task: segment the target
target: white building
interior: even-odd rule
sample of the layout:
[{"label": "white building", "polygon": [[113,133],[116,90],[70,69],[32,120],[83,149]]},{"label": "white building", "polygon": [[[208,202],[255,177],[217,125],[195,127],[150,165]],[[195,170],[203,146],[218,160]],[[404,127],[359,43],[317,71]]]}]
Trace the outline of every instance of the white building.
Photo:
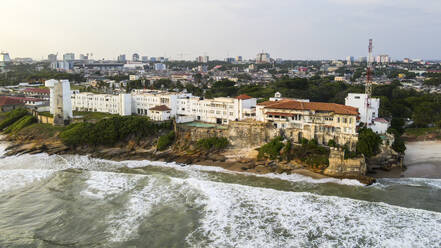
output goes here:
[{"label": "white building", "polygon": [[353,56],[350,56],[346,57],[347,66],[348,65],[353,65],[355,60],[354,61],[354,57]]},{"label": "white building", "polygon": [[62,124],[67,122],[73,118],[72,110],[71,95],[70,84],[68,80],[55,80],[53,79],[45,81],[45,86],[50,89],[50,112],[54,117],[54,122],[57,124]]},{"label": "white building", "polygon": [[208,63],[209,61],[209,56],[199,56],[196,58],[196,62],[201,63]]},{"label": "white building", "polygon": [[258,53],[256,57],[256,63],[270,63],[271,61],[270,54],[268,53]]},{"label": "white building", "polygon": [[154,69],[157,71],[161,71],[166,70],[166,65],[162,63],[157,63],[154,65]]},{"label": "white building", "polygon": [[171,92],[155,90],[134,90],[131,95],[132,95],[132,113],[140,115],[148,115],[149,109],[160,105],[164,105],[171,109],[171,115],[174,116],[176,115],[178,107],[178,99],[183,98],[192,97],[192,93],[175,92]]},{"label": "white building", "polygon": [[[369,128],[371,128],[378,133],[385,133],[390,125],[387,121],[382,118],[378,118],[379,114],[380,100],[379,98],[368,98],[368,95],[366,94],[349,93],[345,100],[345,105],[354,107],[358,108],[359,113],[359,117],[358,124],[361,122],[368,125]],[[385,120],[387,123],[387,126],[383,125]]]},{"label": "white building", "polygon": [[163,121],[170,120],[171,118],[171,109],[164,105],[160,105],[149,109],[148,113],[148,117],[153,120],[156,121]]},{"label": "white building", "polygon": [[132,102],[130,94],[121,94],[117,95],[105,94],[97,94],[84,92],[82,93],[73,94],[71,98],[73,109],[77,111],[102,112],[103,113],[117,114],[123,116],[132,115]]},{"label": "white building", "polygon": [[255,108],[257,101],[256,99],[246,95],[241,95],[235,98],[225,97],[220,97],[212,99],[203,99],[199,97],[194,97],[180,98],[178,101],[178,116],[193,116],[195,120],[205,122],[221,124],[227,124],[231,121],[238,121],[249,118],[255,118],[256,110]]}]

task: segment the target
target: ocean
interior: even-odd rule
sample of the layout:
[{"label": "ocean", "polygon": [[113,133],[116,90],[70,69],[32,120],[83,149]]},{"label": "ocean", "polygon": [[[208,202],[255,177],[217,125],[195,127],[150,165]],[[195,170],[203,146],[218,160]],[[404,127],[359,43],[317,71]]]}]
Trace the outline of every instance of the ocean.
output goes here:
[{"label": "ocean", "polygon": [[[262,175],[232,172],[216,167],[145,161],[127,161],[117,162],[75,155],[58,155],[36,154],[0,158],[0,247],[331,247],[441,247],[441,178],[411,177],[381,180],[370,186],[365,186],[355,180],[315,179],[299,175],[274,174]],[[441,154],[434,152],[426,163],[427,147],[422,153],[417,151],[425,143],[409,147],[409,169],[419,171],[411,166],[426,164],[441,170]],[[5,144],[0,144],[0,156],[4,154]]]}]

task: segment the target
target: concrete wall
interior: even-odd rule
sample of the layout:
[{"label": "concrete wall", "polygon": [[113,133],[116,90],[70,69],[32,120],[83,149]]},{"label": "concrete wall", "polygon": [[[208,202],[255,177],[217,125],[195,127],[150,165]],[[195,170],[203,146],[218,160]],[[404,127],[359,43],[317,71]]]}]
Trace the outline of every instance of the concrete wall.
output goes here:
[{"label": "concrete wall", "polygon": [[202,138],[206,138],[215,136],[227,138],[233,147],[242,148],[259,147],[267,143],[277,136],[282,135],[295,143],[300,143],[301,139],[305,138],[309,140],[316,139],[320,145],[328,145],[329,140],[333,139],[339,144],[343,145],[348,144],[349,149],[355,150],[356,144],[359,138],[355,135],[349,134],[344,134],[332,135],[328,133],[324,133],[316,132],[312,126],[305,126],[304,129],[283,129],[275,128],[271,123],[267,123],[250,121],[241,121],[237,122],[231,122],[227,125],[222,126],[222,128],[215,128],[191,127],[183,125],[178,125],[178,131],[191,135],[187,136],[193,141],[196,141]]},{"label": "concrete wall", "polygon": [[337,177],[357,177],[366,175],[367,168],[366,163],[364,158],[344,159],[344,151],[333,148],[330,151],[329,160],[329,164],[328,168],[324,170],[324,174],[327,175]]}]

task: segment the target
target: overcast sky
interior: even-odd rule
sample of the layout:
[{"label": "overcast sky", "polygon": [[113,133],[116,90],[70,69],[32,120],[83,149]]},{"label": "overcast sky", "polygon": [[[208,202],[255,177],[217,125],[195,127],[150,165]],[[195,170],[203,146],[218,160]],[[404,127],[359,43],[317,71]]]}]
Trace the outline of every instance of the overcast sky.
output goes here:
[{"label": "overcast sky", "polygon": [[213,58],[242,55],[246,58],[253,58],[258,51],[270,52],[272,58],[299,59],[343,58],[347,56],[366,56],[369,37],[374,39],[374,54],[388,54],[394,58],[408,58],[441,59],[441,0],[153,0],[0,0],[0,50],[9,52],[12,57],[21,57],[46,58],[48,53],[93,53],[95,59],[114,58],[120,54],[130,55],[135,52],[142,55],[180,58],[180,52],[187,59],[206,54]]}]

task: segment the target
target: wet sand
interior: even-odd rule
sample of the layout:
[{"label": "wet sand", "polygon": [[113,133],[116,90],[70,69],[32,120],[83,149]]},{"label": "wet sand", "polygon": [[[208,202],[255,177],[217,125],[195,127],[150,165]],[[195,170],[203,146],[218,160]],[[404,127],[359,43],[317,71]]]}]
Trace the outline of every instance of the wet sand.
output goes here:
[{"label": "wet sand", "polygon": [[405,177],[430,178],[441,178],[441,141],[424,141],[420,142],[410,142],[406,143],[407,148],[404,163],[408,169],[401,174]]}]

